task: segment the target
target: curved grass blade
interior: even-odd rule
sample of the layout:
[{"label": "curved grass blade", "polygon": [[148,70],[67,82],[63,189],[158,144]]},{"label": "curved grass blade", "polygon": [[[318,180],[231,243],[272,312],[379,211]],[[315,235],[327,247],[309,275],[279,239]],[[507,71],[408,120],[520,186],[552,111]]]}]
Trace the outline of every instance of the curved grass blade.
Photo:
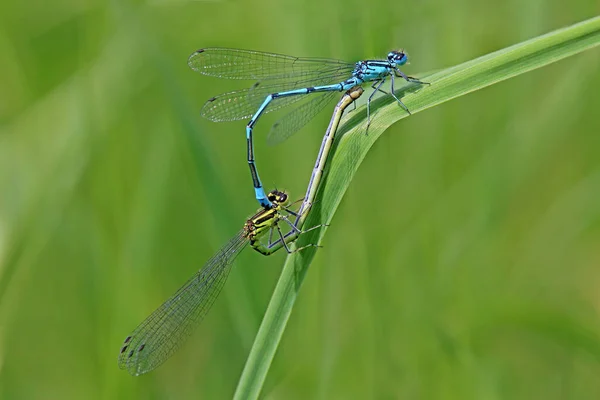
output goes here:
[{"label": "curved grass blade", "polygon": [[[600,45],[600,16],[535,38],[424,77],[431,85],[415,93],[409,93],[412,88],[408,85],[396,91],[397,96],[405,95],[403,101],[413,114],[455,98],[504,80],[544,66]],[[339,129],[338,138],[334,144],[333,153],[318,191],[315,203],[306,221],[307,226],[315,226],[330,222],[353,176],[370,148],[388,127],[407,116],[388,95],[372,102],[372,112],[378,112],[369,129],[369,134],[365,136],[366,110],[362,106]],[[299,253],[295,253],[288,256],[241,376],[234,399],[257,399],[260,393],[270,366],[280,341],[305,275],[316,253],[316,248],[309,248]],[[320,243],[326,231],[325,225],[308,233],[299,239],[296,246],[302,246],[306,243]]]}]

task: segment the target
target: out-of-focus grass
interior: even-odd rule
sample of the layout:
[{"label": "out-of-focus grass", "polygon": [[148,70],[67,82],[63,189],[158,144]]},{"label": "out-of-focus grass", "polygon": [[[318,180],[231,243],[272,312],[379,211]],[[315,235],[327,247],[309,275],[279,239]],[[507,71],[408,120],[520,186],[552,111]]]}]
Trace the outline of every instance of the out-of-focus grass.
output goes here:
[{"label": "out-of-focus grass", "polygon": [[[432,6],[375,1],[368,10],[359,2],[153,2],[126,7],[123,2],[53,2],[52,7],[5,1],[0,6],[0,374],[0,398],[226,398],[232,395],[279,271],[282,255],[265,258],[250,252],[241,255],[219,301],[185,348],[153,374],[134,379],[116,367],[116,356],[123,337],[188,278],[256,209],[244,156],[243,123],[214,124],[201,120],[197,111],[207,98],[240,85],[196,75],[186,67],[187,56],[198,47],[218,45],[350,60],[382,56],[391,48],[407,47],[413,63],[405,71],[412,74],[454,65],[597,14],[594,2],[502,3],[492,8],[472,0]],[[599,188],[598,51],[592,51],[414,116],[392,127],[373,147],[358,172],[304,283],[303,293],[272,366],[263,394],[270,398],[598,398],[600,365],[593,351],[600,330],[598,304]],[[304,191],[328,115],[324,115],[286,143],[271,149],[263,144],[271,117],[257,126],[256,149],[262,179],[300,196]]]}]

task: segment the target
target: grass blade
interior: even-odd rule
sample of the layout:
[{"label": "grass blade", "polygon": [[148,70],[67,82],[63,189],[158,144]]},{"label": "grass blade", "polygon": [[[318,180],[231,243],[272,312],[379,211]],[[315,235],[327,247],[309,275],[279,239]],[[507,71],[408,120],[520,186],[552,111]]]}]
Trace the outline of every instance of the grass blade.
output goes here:
[{"label": "grass blade", "polygon": [[[585,21],[518,44],[461,64],[419,78],[431,83],[431,86],[407,85],[396,92],[403,97],[403,101],[414,114],[457,97],[538,68],[597,46],[600,42],[600,16]],[[306,227],[327,223],[331,220],[356,171],[370,148],[387,128],[407,115],[388,95],[372,103],[371,110],[375,115],[367,135],[365,135],[366,111],[363,107],[355,112],[339,129],[326,170],[316,197],[317,201],[306,221]],[[235,394],[235,399],[255,399],[259,395],[304,277],[316,252],[313,247],[288,256],[278,283],[250,353]],[[310,243],[320,243],[326,230],[324,226],[298,238],[298,247]]]}]

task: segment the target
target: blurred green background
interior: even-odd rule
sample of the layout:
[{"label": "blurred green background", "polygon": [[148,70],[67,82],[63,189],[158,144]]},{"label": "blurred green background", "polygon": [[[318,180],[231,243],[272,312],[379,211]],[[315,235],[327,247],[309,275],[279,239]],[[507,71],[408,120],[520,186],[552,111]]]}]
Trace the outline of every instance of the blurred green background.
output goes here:
[{"label": "blurred green background", "polygon": [[[151,374],[135,378],[117,368],[117,356],[123,338],[207,260],[256,209],[245,157],[244,122],[214,124],[199,117],[199,109],[212,95],[244,87],[245,83],[204,77],[189,70],[185,60],[197,48],[211,46],[237,47],[297,55],[356,60],[383,56],[392,48],[406,47],[413,63],[403,70],[412,75],[453,65],[599,14],[598,1],[511,1],[488,4],[473,0],[446,2],[374,1],[178,1],[118,2],[60,0],[50,3],[0,2],[0,395],[1,399],[231,398],[284,259],[282,252],[267,258],[247,249],[240,257],[219,299],[199,329],[172,359]],[[600,161],[600,52],[593,50],[415,115],[393,126],[375,145],[354,179],[306,279],[261,396],[271,399],[600,399]],[[276,148],[265,145],[268,126],[283,114],[268,115],[255,130],[258,168],[267,187],[286,188],[294,198],[303,195],[329,115],[326,111],[300,133]]]}]

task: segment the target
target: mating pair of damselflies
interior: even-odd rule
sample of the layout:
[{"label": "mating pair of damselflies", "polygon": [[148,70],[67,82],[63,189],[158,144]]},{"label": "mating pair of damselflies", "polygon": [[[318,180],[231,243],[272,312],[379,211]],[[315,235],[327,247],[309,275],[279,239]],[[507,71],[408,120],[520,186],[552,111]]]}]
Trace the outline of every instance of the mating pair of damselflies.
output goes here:
[{"label": "mating pair of damselflies", "polygon": [[[314,199],[336,131],[345,109],[363,94],[363,89],[359,86],[351,89],[345,94],[337,105],[323,140],[307,190],[298,213],[288,209],[289,200],[286,192],[272,191],[267,196],[272,206],[262,208],[253,216],[247,220],[242,229],[228,242],[193,276],[173,295],[140,324],[124,341],[119,356],[119,366],[134,375],[138,375],[151,371],[171,356],[189,335],[192,330],[206,315],[222,288],[236,256],[249,244],[257,251],[267,256],[284,247],[289,254],[302,248],[291,250],[288,245],[297,239],[299,235],[320,226],[302,230],[306,216]],[[282,221],[289,226],[289,232],[284,233],[279,225]],[[268,233],[267,244],[262,241]]]},{"label": "mating pair of damselflies", "polygon": [[[134,375],[142,374],[155,368],[173,354],[194,327],[206,314],[221,290],[235,257],[249,242],[256,251],[268,255],[283,247],[290,253],[288,245],[301,234],[304,221],[314,199],[332,142],[344,110],[364,92],[360,84],[371,81],[374,91],[367,100],[367,128],[370,123],[370,102],[377,91],[391,95],[408,113],[408,109],[394,93],[394,77],[401,77],[409,82],[424,83],[401,72],[398,67],[407,63],[407,55],[402,51],[391,51],[385,60],[366,60],[354,64],[336,60],[292,57],[283,55],[231,49],[210,48],[197,51],[190,56],[189,64],[192,69],[207,75],[233,79],[253,79],[258,81],[253,87],[221,95],[208,100],[202,110],[202,115],[214,121],[234,120],[252,117],[246,128],[248,160],[257,199],[262,208],[244,224],[244,228],[225,245],[215,256],[166,302],[156,310],[127,337],[122,346],[119,357],[119,366]],[[303,126],[321,110],[337,91],[348,90],[336,107],[321,146],[305,197],[298,213],[289,210],[287,193],[276,191],[265,194],[255,166],[252,135],[254,126],[262,114],[302,100],[307,94],[320,93],[297,107],[272,127],[270,142],[278,142],[288,137]],[[387,77],[391,78],[391,93],[380,89]],[[284,234],[279,225],[283,221],[292,229]],[[269,233],[266,245],[260,240]]]}]

